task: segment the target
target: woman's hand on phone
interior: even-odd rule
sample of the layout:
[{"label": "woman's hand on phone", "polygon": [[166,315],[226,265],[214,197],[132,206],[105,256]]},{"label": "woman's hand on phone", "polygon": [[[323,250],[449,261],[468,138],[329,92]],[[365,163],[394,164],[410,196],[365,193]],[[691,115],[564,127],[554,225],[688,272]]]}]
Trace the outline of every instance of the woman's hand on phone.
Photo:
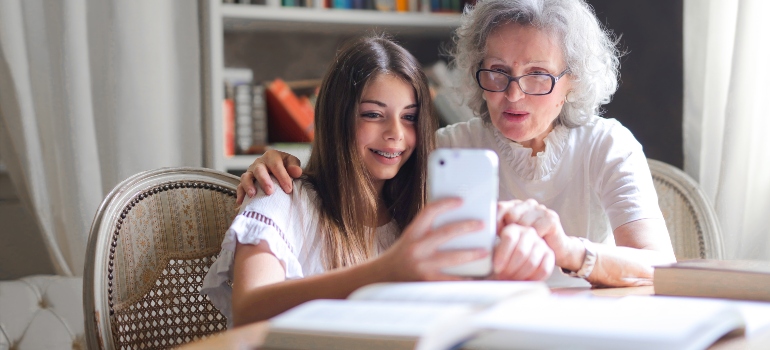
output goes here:
[{"label": "woman's hand on phone", "polygon": [[502,225],[515,224],[532,228],[545,242],[554,252],[556,264],[560,266],[564,267],[565,261],[575,254],[581,255],[583,247],[578,247],[581,251],[573,252],[574,246],[572,239],[566,235],[560,221],[559,215],[554,211],[532,199],[525,200],[527,201],[515,200],[502,202],[498,203],[498,225]]},{"label": "woman's hand on phone", "polygon": [[457,198],[447,198],[428,203],[403,232],[401,236],[390,248],[377,258],[381,271],[387,276],[386,281],[423,281],[446,280],[464,280],[469,278],[445,274],[441,270],[448,267],[462,264],[485,257],[490,253],[483,249],[475,249],[444,251],[439,250],[440,246],[453,238],[482,229],[482,221],[471,220],[455,222],[433,229],[432,224],[437,215],[460,206],[462,201]]},{"label": "woman's hand on phone", "polygon": [[546,243],[533,228],[510,223],[505,225],[498,225],[498,235],[500,239],[494,250],[493,261],[493,272],[492,279],[505,280],[527,280],[536,281],[543,280],[549,277],[554,267],[554,253]]},{"label": "woman's hand on phone", "polygon": [[270,177],[271,173],[276,178],[284,192],[291,193],[292,189],[293,179],[298,178],[302,175],[302,171],[301,164],[298,158],[290,154],[275,150],[268,150],[261,156],[256,159],[241,176],[237,191],[236,205],[240,205],[247,195],[251,197],[255,196],[257,192],[255,181],[266,194],[271,195],[274,191],[274,184]]}]

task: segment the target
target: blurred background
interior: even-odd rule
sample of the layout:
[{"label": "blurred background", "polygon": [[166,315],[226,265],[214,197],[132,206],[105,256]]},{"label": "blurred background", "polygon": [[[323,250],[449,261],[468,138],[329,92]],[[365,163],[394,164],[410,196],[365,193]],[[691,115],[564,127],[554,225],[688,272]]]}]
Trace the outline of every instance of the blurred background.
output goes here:
[{"label": "blurred background", "polygon": [[[439,10],[446,13],[394,12],[394,7],[369,10],[327,11],[320,9],[289,9],[285,7],[320,6],[302,2],[285,3],[211,0],[64,1],[0,0],[0,242],[0,280],[35,274],[81,275],[90,222],[101,200],[119,181],[144,170],[175,166],[205,166],[237,174],[269,146],[306,156],[309,147],[301,139],[269,132],[276,102],[269,99],[280,78],[296,95],[299,104],[312,105],[314,88],[342,41],[369,32],[389,32],[418,58],[429,73],[439,96],[451,74],[444,66],[453,28],[459,23],[458,3]],[[770,152],[766,141],[755,132],[766,126],[751,98],[762,91],[734,90],[744,82],[762,80],[767,76],[752,77],[744,69],[761,67],[752,57],[767,57],[766,23],[753,19],[763,1],[673,0],[624,1],[589,0],[601,22],[618,36],[622,51],[620,88],[602,114],[627,126],[641,143],[647,156],[682,168],[700,182],[720,214],[728,257],[770,259],[770,245],[760,216],[770,208],[770,170],[760,165]],[[457,120],[448,113],[441,115],[444,125]]]}]

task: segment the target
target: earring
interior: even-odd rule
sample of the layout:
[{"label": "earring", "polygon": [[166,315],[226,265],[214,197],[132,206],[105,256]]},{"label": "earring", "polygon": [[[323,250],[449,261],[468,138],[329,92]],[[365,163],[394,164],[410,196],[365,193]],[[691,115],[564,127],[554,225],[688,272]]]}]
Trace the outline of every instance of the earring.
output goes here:
[{"label": "earring", "polygon": [[572,90],[570,90],[565,97],[565,102],[569,103],[573,103],[577,101],[576,100],[575,98]]}]

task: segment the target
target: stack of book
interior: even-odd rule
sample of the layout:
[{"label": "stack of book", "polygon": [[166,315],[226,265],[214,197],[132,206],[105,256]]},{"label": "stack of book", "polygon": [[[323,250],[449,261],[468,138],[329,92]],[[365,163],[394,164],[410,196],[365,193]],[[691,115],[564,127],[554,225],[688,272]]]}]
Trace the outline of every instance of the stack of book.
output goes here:
[{"label": "stack of book", "polygon": [[[255,83],[252,78],[252,70],[243,68],[226,68],[223,73],[225,88],[225,98],[223,104],[224,148],[226,157],[238,154],[256,154],[264,152],[270,143],[310,143],[314,138],[314,101],[320,81],[316,80],[301,81],[288,83],[279,78],[271,82]],[[298,95],[295,89],[304,93]]]},{"label": "stack of book", "polygon": [[266,108],[263,86],[253,83],[252,70],[243,68],[225,68],[223,74],[225,89],[225,99],[223,105],[224,143],[225,155],[230,156],[237,154],[248,154],[259,153],[267,143],[268,139]]},{"label": "stack of book", "polygon": [[731,302],[713,299],[637,296],[620,298],[596,297],[589,295],[551,295],[545,284],[537,282],[473,281],[469,282],[427,282],[378,284],[367,286],[354,293],[346,300],[316,300],[303,304],[272,319],[264,347],[274,349],[450,349],[462,347],[472,349],[704,349],[726,334],[743,332],[746,322],[740,310]]}]

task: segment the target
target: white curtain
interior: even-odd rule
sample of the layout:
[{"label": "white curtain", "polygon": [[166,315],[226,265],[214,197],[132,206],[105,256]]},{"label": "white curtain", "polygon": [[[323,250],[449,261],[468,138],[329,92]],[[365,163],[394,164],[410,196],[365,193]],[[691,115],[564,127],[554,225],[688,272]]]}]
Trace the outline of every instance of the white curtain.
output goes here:
[{"label": "white curtain", "polygon": [[82,275],[86,244],[92,219],[103,197],[120,181],[140,171],[167,166],[200,166],[202,162],[200,59],[198,5],[196,1],[146,0],[0,0],[0,155],[20,197],[34,214],[51,259],[60,275]]},{"label": "white curtain", "polygon": [[722,228],[727,258],[770,260],[770,152],[770,110],[767,106],[770,96],[770,19],[770,0],[684,0],[684,143],[685,171],[696,179],[713,202]]}]

